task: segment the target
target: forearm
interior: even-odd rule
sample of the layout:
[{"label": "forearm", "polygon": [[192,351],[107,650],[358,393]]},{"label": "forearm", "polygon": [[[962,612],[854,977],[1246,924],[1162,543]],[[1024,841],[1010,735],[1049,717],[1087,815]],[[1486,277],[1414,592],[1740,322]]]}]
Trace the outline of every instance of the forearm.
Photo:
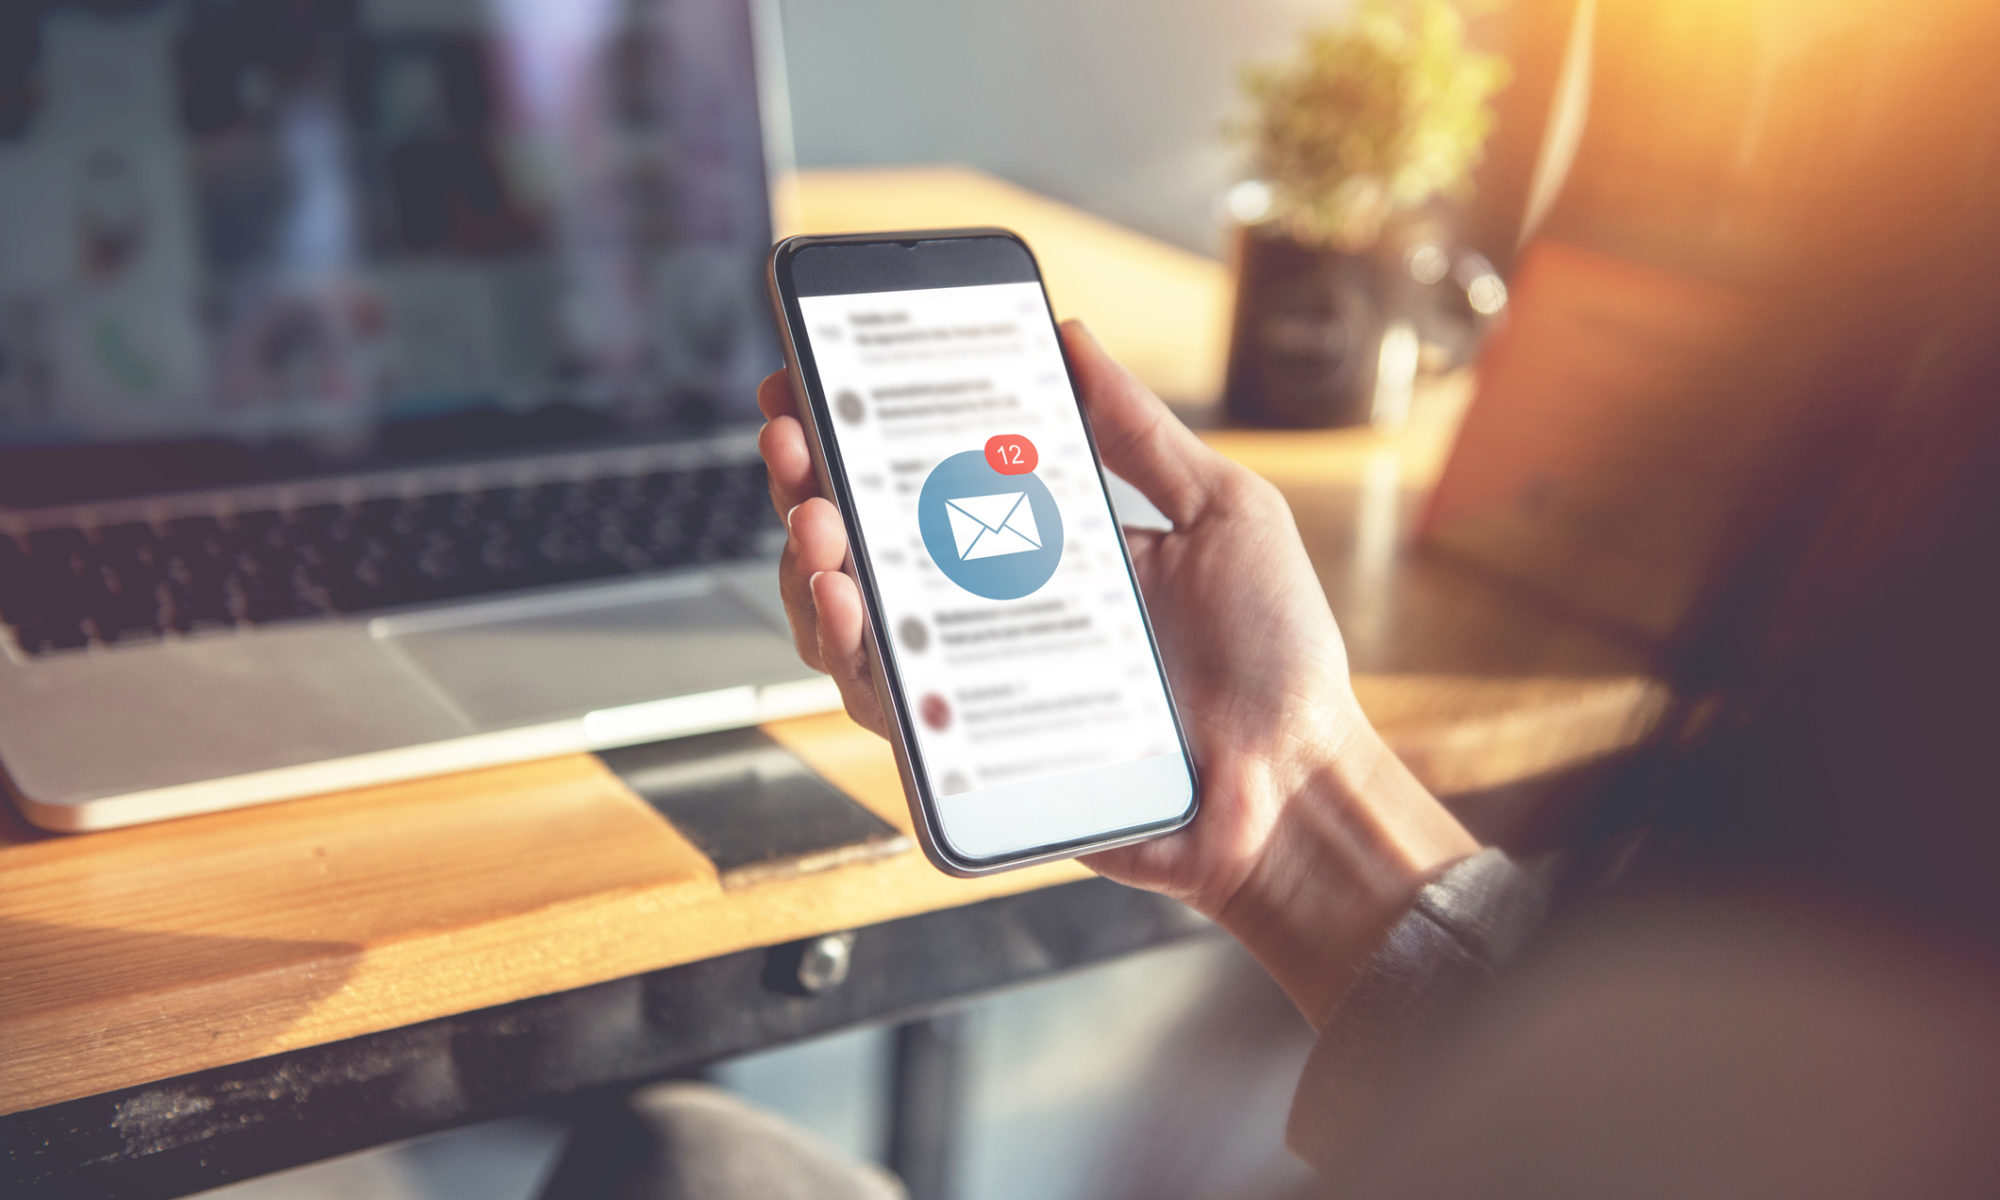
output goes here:
[{"label": "forearm", "polygon": [[1365,722],[1339,753],[1323,763],[1308,765],[1282,809],[1259,861],[1216,918],[1257,957],[1317,1030],[1361,968],[1429,879],[1449,864],[1479,851],[1479,844],[1409,771]]}]

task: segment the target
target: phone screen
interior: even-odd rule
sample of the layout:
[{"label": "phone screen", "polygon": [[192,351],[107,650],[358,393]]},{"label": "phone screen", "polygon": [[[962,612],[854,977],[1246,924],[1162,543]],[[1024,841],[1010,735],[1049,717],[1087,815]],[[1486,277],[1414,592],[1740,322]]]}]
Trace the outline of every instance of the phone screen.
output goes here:
[{"label": "phone screen", "polygon": [[798,304],[825,401],[823,434],[836,444],[874,586],[880,631],[906,711],[913,766],[928,783],[943,834],[959,854],[982,859],[1172,820],[1192,803],[1192,780],[1164,679],[1039,282],[1008,283],[799,297]]}]

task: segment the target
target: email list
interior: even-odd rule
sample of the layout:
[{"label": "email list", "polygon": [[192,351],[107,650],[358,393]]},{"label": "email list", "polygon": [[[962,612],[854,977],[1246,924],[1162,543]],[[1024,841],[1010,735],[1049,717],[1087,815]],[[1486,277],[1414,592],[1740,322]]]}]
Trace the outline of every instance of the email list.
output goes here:
[{"label": "email list", "polygon": [[[889,646],[910,707],[923,764],[939,794],[955,794],[1178,751],[1174,729],[1117,535],[1038,285],[1020,283],[920,291],[805,297],[800,302],[878,592]],[[1013,440],[1027,452],[1032,471],[1008,466],[989,444]]]}]

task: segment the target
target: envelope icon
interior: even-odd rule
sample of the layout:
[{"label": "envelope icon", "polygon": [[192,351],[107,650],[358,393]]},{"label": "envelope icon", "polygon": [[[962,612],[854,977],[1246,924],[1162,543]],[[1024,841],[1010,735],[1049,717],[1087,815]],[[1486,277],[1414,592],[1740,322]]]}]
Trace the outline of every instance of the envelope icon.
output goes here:
[{"label": "envelope icon", "polygon": [[947,499],[945,505],[957,552],[962,561],[1039,550],[1042,540],[1025,492],[1003,493]]}]

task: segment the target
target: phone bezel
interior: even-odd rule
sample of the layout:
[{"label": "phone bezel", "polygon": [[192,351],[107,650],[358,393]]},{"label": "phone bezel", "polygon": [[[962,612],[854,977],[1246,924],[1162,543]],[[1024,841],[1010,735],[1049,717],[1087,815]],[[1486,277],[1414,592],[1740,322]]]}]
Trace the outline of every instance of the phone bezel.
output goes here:
[{"label": "phone bezel", "polygon": [[[891,645],[886,637],[878,590],[836,440],[823,435],[831,416],[807,335],[792,270],[800,253],[814,249],[869,248],[869,256],[853,255],[852,266],[864,285],[812,291],[815,296],[1033,281],[1040,290],[1051,332],[1057,327],[1036,256],[1019,235],[998,227],[789,237],[776,244],[769,260],[768,281],[789,371],[802,401],[800,408],[820,485],[840,510],[851,548],[845,568],[856,578],[863,596],[872,671],[898,735],[891,741],[924,851],[939,869],[958,876],[976,876],[1134,843],[1186,826],[1199,810],[1200,781],[1122,529],[1114,519],[1113,527],[1175,733],[1188,783],[1188,802],[1182,811],[1161,821],[1115,829],[991,857],[969,858],[951,847],[931,788]],[[942,246],[998,239],[1020,253],[1028,267],[1024,278],[999,273],[961,274]],[[1068,356],[1063,353],[1064,371],[1102,489],[1102,463]],[[906,255],[873,253],[887,246],[925,256],[921,261]]]}]

